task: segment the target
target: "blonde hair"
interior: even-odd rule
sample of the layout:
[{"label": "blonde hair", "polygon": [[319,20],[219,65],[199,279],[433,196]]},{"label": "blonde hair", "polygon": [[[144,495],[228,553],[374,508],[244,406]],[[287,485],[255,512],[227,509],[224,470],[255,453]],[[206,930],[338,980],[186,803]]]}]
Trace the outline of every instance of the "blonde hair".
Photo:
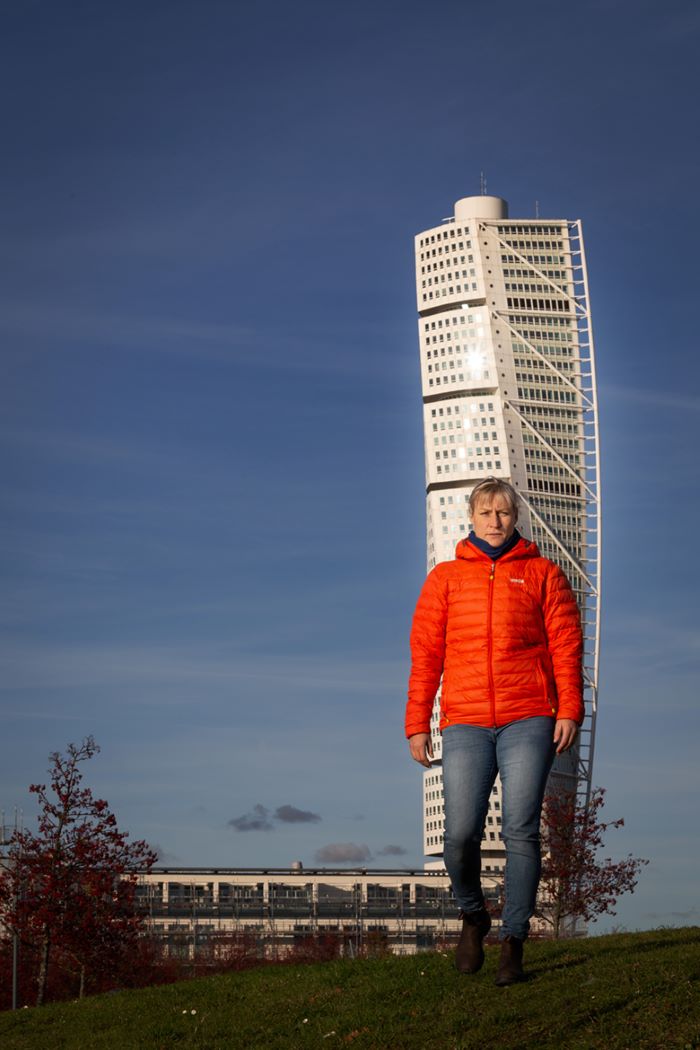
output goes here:
[{"label": "blonde hair", "polygon": [[519,502],[517,492],[509,482],[493,477],[488,477],[476,485],[469,496],[469,512],[473,516],[477,505],[482,499],[503,496],[509,503],[516,521],[518,517],[518,506]]}]

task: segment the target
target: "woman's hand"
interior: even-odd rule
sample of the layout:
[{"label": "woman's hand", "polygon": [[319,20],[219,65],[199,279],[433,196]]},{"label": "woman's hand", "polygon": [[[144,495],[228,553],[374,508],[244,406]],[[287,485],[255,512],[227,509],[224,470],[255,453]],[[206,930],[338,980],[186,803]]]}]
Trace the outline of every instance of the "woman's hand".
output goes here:
[{"label": "woman's hand", "polygon": [[574,720],[568,719],[557,719],[555,725],[553,741],[557,745],[555,753],[559,754],[566,751],[571,747],[575,740],[578,732],[578,725]]},{"label": "woman's hand", "polygon": [[429,733],[420,733],[412,735],[409,739],[409,744],[411,756],[414,760],[427,768],[431,768],[431,760],[433,756],[433,749],[431,739]]}]

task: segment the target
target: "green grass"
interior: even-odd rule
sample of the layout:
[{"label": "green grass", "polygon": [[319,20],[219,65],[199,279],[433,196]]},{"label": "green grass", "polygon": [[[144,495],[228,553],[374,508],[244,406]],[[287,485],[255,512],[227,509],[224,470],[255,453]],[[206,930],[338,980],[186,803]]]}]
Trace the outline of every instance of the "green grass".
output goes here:
[{"label": "green grass", "polygon": [[529,981],[501,990],[493,983],[499,948],[488,947],[485,967],[477,976],[462,976],[453,969],[452,959],[440,954],[271,968],[218,976],[154,988],[103,995],[77,1002],[0,1014],[0,1046],[5,1050],[30,1047],[39,1050],[115,1050],[199,1048],[292,1049],[329,1047],[462,1050],[547,1050],[645,1050],[700,1048],[700,927],[615,935],[568,942],[530,942],[525,950]]}]

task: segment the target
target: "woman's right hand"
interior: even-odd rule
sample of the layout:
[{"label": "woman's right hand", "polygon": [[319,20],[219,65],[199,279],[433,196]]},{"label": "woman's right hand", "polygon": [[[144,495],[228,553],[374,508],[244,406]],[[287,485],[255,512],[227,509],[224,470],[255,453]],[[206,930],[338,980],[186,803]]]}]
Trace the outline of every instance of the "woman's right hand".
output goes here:
[{"label": "woman's right hand", "polygon": [[431,760],[433,756],[433,750],[431,738],[429,733],[419,733],[412,735],[409,739],[409,744],[411,757],[420,764],[427,768],[431,768]]}]

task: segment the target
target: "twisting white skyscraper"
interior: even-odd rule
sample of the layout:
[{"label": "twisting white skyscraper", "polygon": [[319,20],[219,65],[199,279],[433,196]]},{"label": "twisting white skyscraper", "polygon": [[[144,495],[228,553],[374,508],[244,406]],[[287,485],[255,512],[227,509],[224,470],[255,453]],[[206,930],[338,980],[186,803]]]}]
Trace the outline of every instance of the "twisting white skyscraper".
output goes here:
[{"label": "twisting white skyscraper", "polygon": [[[584,624],[586,717],[575,754],[556,761],[553,776],[576,777],[576,790],[584,799],[590,791],[597,698],[600,621],[600,503],[598,433],[594,352],[581,221],[561,219],[509,219],[507,203],[499,197],[481,195],[458,200],[453,217],[415,236],[415,247],[426,465],[428,569],[454,556],[456,543],[470,531],[468,500],[474,484],[491,475],[511,481],[522,499],[519,528],[536,542],[543,554],[561,565],[576,592]],[[431,724],[436,763],[424,776],[424,850],[427,855],[441,856],[443,819],[438,697]],[[506,858],[500,834],[500,784],[496,782],[481,849],[485,872],[500,873]]]}]

